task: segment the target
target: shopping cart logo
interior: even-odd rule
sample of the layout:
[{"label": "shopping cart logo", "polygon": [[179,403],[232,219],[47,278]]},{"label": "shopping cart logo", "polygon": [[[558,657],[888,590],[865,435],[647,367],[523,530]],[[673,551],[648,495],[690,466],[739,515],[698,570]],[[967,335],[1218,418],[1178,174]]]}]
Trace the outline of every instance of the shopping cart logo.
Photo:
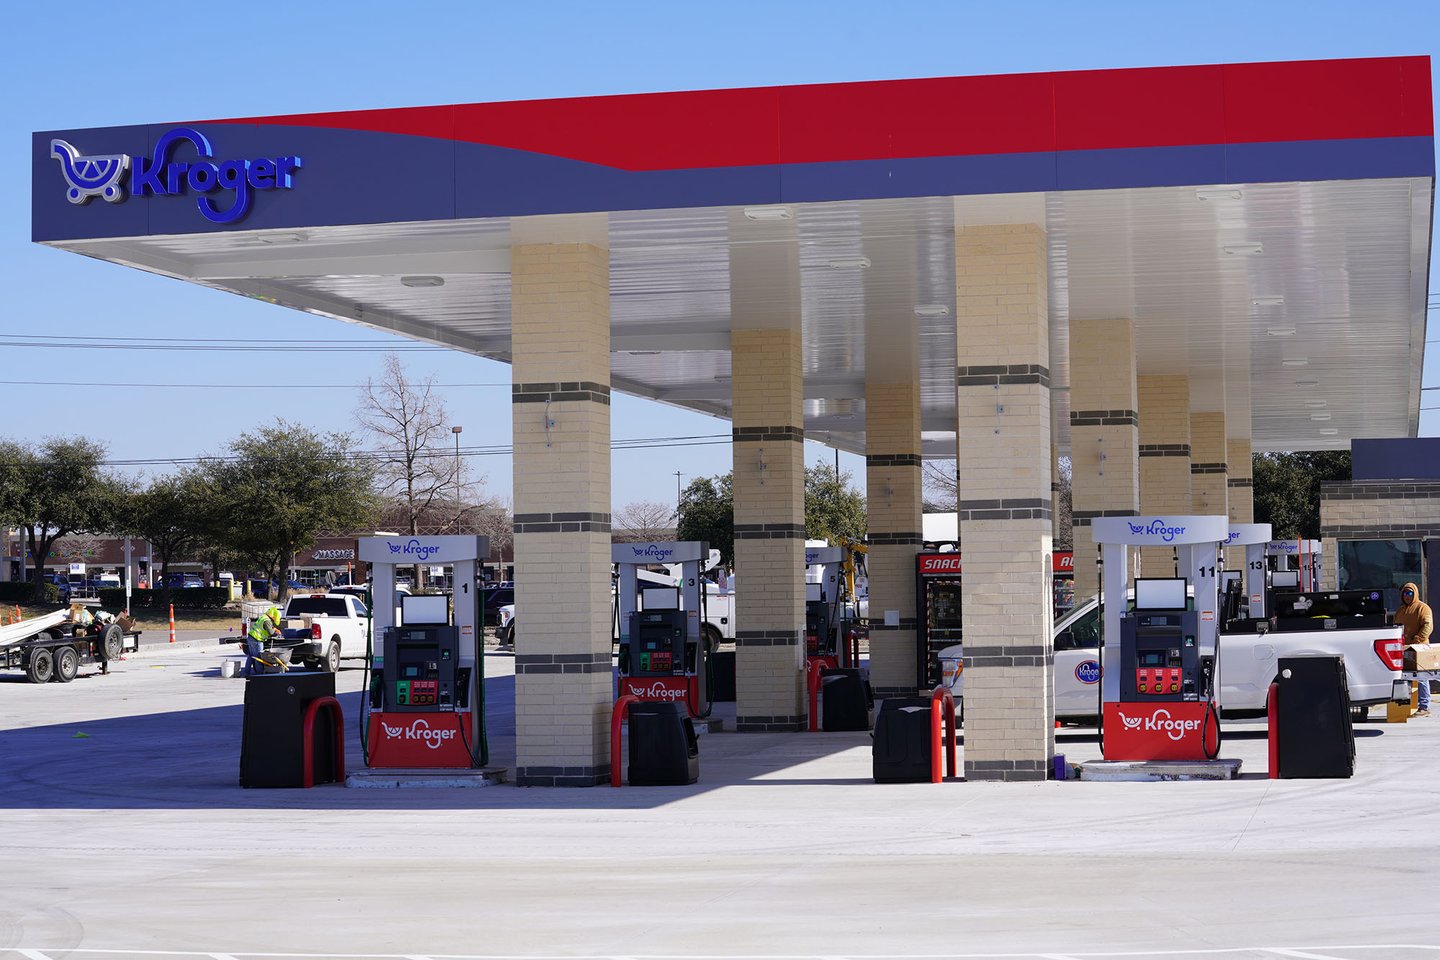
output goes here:
[{"label": "shopping cart logo", "polygon": [[121,179],[130,165],[131,158],[127,154],[85,155],[65,140],[52,139],[50,155],[60,163],[63,176],[68,186],[66,193],[67,200],[73,204],[83,205],[97,195],[111,203],[119,203],[126,195]]},{"label": "shopping cart logo", "polygon": [[[96,195],[111,203],[119,203],[127,197],[124,175],[129,172],[129,194],[138,198],[196,194],[196,207],[205,218],[220,225],[237,222],[250,211],[256,191],[290,190],[293,185],[295,172],[304,166],[299,155],[219,160],[209,138],[193,128],[176,127],[163,134],[157,141],[150,157],[133,157],[123,153],[87,155],[63,139],[52,139],[50,156],[60,163],[68,201],[81,206]],[[180,148],[188,144],[190,148],[181,154]]]}]

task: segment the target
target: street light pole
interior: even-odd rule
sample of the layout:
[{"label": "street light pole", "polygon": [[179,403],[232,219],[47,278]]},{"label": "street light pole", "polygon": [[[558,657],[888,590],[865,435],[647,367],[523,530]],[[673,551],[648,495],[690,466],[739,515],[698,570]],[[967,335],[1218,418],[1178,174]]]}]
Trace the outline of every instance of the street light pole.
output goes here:
[{"label": "street light pole", "polygon": [[681,483],[682,471],[676,471],[675,475],[677,479],[677,507],[676,511],[677,533],[678,538],[678,527],[680,515],[680,508],[682,500],[682,492]]},{"label": "street light pole", "polygon": [[455,479],[457,500],[456,504],[457,514],[455,531],[457,535],[461,532],[461,516],[462,510],[461,503],[460,436],[464,427],[457,425],[451,428],[455,443],[455,464],[456,474]]}]

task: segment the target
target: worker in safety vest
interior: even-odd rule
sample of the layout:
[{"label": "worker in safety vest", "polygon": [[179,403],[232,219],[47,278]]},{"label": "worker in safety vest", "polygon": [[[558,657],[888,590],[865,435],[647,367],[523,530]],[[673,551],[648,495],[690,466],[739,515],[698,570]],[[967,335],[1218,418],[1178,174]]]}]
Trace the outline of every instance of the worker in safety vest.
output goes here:
[{"label": "worker in safety vest", "polygon": [[266,643],[283,635],[281,627],[281,613],[278,607],[272,606],[251,624],[247,635],[245,647],[251,665],[255,658],[264,652]]}]

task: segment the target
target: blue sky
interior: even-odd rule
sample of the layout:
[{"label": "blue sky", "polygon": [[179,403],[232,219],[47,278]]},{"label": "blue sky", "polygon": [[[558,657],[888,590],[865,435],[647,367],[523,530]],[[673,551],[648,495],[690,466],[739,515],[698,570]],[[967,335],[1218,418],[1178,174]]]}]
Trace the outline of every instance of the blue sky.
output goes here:
[{"label": "blue sky", "polygon": [[[1091,68],[1438,53],[1440,4],[1432,2],[951,2],[566,2],[531,4],[408,2],[292,2],[284,4],[141,5],[73,1],[15,4],[6,14],[8,42],[0,66],[0,181],[14,186],[0,195],[0,335],[378,340],[374,332],[31,245],[29,241],[30,134],[35,130],[236,116],[689,89]],[[114,460],[160,460],[216,452],[237,433],[280,416],[326,430],[352,431],[357,383],[379,372],[383,354],[236,353],[6,348],[0,354],[1,436],[87,435],[108,441]],[[439,350],[403,354],[410,373],[451,385],[442,391],[467,447],[509,444],[508,366]],[[729,470],[730,446],[724,443],[615,454],[614,506],[640,500],[674,500],[676,470],[690,478]],[[728,434],[728,423],[618,396],[613,407],[615,439]],[[477,456],[470,461],[496,495],[510,494],[509,457]],[[841,465],[863,483],[863,461],[842,453]],[[101,382],[105,387],[33,386],[23,381]],[[811,442],[807,459],[829,462],[832,451]],[[1421,434],[1437,433],[1437,413],[1422,413]],[[237,389],[232,384],[268,382],[273,389]],[[1427,357],[1427,386],[1440,381]]]}]

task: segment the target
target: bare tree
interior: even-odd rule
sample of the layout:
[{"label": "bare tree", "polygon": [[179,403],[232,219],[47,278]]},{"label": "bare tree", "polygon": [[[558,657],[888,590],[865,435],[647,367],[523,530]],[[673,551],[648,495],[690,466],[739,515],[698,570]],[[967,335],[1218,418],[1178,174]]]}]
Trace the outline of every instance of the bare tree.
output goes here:
[{"label": "bare tree", "polygon": [[955,510],[958,502],[956,462],[952,460],[927,460],[923,462],[922,479],[922,495],[925,512],[947,512]]},{"label": "bare tree", "polygon": [[513,514],[511,505],[507,499],[496,498],[488,502],[468,507],[464,515],[464,528],[468,532],[489,537],[491,559],[497,568],[503,567],[503,558],[513,547]]},{"label": "bare tree", "polygon": [[[361,388],[360,404],[356,414],[358,422],[377,443],[380,452],[376,466],[378,494],[399,508],[401,522],[411,536],[421,533],[425,518],[448,500],[453,511],[462,466],[447,447],[451,437],[451,422],[442,399],[434,393],[434,375],[411,382],[397,354],[391,353],[385,357],[383,378],[378,382],[368,379]],[[421,585],[419,564],[413,571],[415,586]],[[457,514],[450,513],[453,523]]]},{"label": "bare tree", "polygon": [[[922,479],[925,512],[943,512],[955,510],[958,502],[958,482],[955,461],[951,460],[924,461]],[[1053,475],[1055,481],[1059,486],[1055,549],[1072,549],[1072,473],[1071,462],[1068,457],[1060,457]]]},{"label": "bare tree", "polygon": [[647,541],[661,539],[675,534],[675,511],[672,504],[656,501],[640,501],[627,504],[614,513],[614,539],[621,541]]}]

